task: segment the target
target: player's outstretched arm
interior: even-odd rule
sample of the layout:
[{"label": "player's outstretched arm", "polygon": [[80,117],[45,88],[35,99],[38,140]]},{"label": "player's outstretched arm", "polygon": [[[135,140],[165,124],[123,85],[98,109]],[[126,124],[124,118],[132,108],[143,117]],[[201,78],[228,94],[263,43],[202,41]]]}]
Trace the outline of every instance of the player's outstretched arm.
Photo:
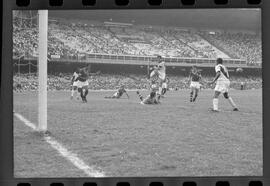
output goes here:
[{"label": "player's outstretched arm", "polygon": [[209,82],[210,85],[215,83],[220,76],[221,75],[219,70],[216,74],[216,75],[213,81]]}]

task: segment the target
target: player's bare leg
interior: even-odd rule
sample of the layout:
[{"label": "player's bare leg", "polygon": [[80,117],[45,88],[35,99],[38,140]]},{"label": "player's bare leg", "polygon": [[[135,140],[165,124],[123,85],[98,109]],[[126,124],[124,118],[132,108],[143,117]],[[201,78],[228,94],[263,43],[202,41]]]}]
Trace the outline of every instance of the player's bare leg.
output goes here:
[{"label": "player's bare leg", "polygon": [[198,95],[199,89],[196,88],[195,90],[195,94],[193,100],[191,101],[195,102]]},{"label": "player's bare leg", "polygon": [[225,99],[227,99],[233,108],[233,111],[238,111],[238,109],[235,103],[232,98],[228,95],[228,92],[226,92],[223,94]]},{"label": "player's bare leg", "polygon": [[73,86],[71,92],[71,99],[73,99],[75,93],[76,93],[76,97],[78,100],[78,93],[76,91],[78,88],[75,86]]},{"label": "player's bare leg", "polygon": [[191,88],[190,97],[190,102],[194,101],[193,100],[193,98],[194,88]]},{"label": "player's bare leg", "polygon": [[159,100],[162,95],[162,84],[163,80],[159,79],[159,89],[157,95]]},{"label": "player's bare leg", "polygon": [[162,90],[162,95],[166,95],[165,94],[167,90],[168,89],[164,88]]},{"label": "player's bare leg", "polygon": [[73,99],[74,94],[75,90],[73,89],[76,89],[72,86],[71,90],[71,94],[70,99]]},{"label": "player's bare leg", "polygon": [[81,91],[81,95],[82,101],[86,103],[87,101],[86,97],[88,93],[88,87],[84,86],[86,87],[83,87]]},{"label": "player's bare leg", "polygon": [[138,94],[140,100],[143,101],[143,97],[140,93],[139,91],[135,92]]},{"label": "player's bare leg", "polygon": [[88,94],[88,87],[83,88],[85,89],[84,96],[84,101],[87,102],[87,99],[86,98]]},{"label": "player's bare leg", "polygon": [[220,94],[220,92],[216,91],[215,90],[213,101],[213,106],[212,111],[217,112],[218,112],[218,102],[219,102],[218,98]]}]

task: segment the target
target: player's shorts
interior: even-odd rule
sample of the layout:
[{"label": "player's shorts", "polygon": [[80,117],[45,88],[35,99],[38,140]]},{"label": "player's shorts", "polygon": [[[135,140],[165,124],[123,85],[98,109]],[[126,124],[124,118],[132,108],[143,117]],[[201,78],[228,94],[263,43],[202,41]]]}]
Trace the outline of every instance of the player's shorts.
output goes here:
[{"label": "player's shorts", "polygon": [[214,90],[218,92],[224,93],[229,91],[230,85],[230,81],[228,80],[226,81],[217,81],[216,85]]},{"label": "player's shorts", "polygon": [[76,81],[78,82],[77,85],[78,88],[82,88],[86,86],[89,86],[89,82],[87,81],[81,82],[83,81]]},{"label": "player's shorts", "polygon": [[200,89],[201,84],[200,83],[195,81],[191,81],[190,88]]},{"label": "player's shorts", "polygon": [[168,85],[167,87],[167,83],[163,83],[162,86],[163,89],[167,89]]},{"label": "player's shorts", "polygon": [[74,81],[72,85],[74,87],[78,87],[78,81]]}]

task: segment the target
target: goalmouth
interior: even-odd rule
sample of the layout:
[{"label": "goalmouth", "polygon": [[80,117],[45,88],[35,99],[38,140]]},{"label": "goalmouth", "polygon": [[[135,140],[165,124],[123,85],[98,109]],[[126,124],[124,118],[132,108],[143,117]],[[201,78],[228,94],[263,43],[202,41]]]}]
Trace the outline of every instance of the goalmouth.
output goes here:
[{"label": "goalmouth", "polygon": [[38,81],[39,85],[38,94],[38,128],[37,126],[38,131],[42,132],[46,132],[47,130],[47,62],[48,64],[47,57],[47,52],[48,38],[47,40],[48,34],[48,10],[38,10],[38,28],[39,32],[38,43]]}]

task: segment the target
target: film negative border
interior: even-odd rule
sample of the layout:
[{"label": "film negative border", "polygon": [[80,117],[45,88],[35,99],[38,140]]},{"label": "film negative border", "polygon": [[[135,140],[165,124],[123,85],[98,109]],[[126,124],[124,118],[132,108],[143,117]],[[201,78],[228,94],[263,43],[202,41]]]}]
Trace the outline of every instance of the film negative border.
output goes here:
[{"label": "film negative border", "polygon": [[[1,113],[0,138],[0,185],[7,186],[76,186],[138,186],[215,186],[270,186],[270,138],[269,136],[270,128],[268,124],[269,120],[267,113],[270,108],[269,87],[268,74],[267,72],[270,68],[268,61],[270,60],[270,55],[268,51],[270,48],[270,26],[269,22],[270,12],[270,1],[266,0],[257,1],[241,0],[216,1],[212,0],[196,0],[195,4],[182,2],[187,2],[187,0],[162,0],[157,2],[153,0],[134,0],[124,1],[104,0],[54,0],[27,0],[26,4],[20,2],[20,0],[3,0],[2,31],[2,44],[1,99]],[[15,9],[25,10],[34,9],[48,9],[50,10],[63,9],[139,9],[191,8],[262,8],[262,16],[263,56],[263,83],[264,87],[263,92],[263,104],[264,110],[263,122],[264,133],[263,131],[264,150],[264,177],[258,177],[191,177],[187,178],[183,177],[177,178],[178,177],[144,178],[104,178],[100,179],[90,178],[80,178],[76,179],[70,178],[48,179],[43,178],[25,179],[14,179],[13,174],[13,131],[12,125],[13,121],[12,104],[12,66],[10,62],[13,57],[8,52],[12,46],[12,24],[11,26],[12,15],[11,11]]]},{"label": "film negative border", "polygon": [[42,9],[46,8],[51,10],[56,9],[63,9],[61,8],[70,9],[93,9],[91,8],[98,9],[111,9],[118,8],[118,9],[122,8],[126,9],[129,8],[133,9],[166,8],[243,8],[241,7],[250,8],[262,8],[264,4],[263,0],[106,0],[82,0],[78,1],[62,0],[42,0],[38,1],[30,0],[14,0],[10,2],[13,8],[20,9]]}]

